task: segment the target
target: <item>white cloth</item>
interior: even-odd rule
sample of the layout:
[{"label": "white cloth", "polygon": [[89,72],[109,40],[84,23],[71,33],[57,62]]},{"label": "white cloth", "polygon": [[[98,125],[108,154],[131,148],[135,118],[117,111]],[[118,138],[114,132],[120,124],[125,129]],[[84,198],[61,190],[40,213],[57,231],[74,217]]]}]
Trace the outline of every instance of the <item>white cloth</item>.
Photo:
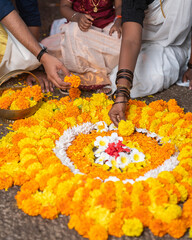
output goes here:
[{"label": "white cloth", "polygon": [[155,0],[147,9],[145,18],[142,38],[143,42],[134,73],[133,87],[131,91],[131,97],[134,98],[153,94],[167,88],[178,80],[183,73],[183,69],[185,66],[187,61],[190,44],[192,17],[192,0],[163,0],[163,8],[166,18],[163,17],[160,6],[159,0]]},{"label": "white cloth", "polygon": [[40,64],[36,57],[18,41],[9,31],[5,28],[8,34],[8,37],[7,44],[4,56],[0,64],[0,77],[5,74],[11,71],[21,69],[30,71],[36,69]]}]

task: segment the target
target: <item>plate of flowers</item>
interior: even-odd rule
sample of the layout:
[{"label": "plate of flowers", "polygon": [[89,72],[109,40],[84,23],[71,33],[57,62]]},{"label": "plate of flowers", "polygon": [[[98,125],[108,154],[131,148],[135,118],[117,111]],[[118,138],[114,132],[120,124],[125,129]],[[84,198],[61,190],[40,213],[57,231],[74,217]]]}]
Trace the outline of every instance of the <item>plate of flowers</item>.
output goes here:
[{"label": "plate of flowers", "polygon": [[26,73],[32,75],[35,79],[37,83],[38,84],[31,87],[29,86],[16,86],[0,88],[0,117],[4,119],[13,120],[21,119],[24,118],[28,117],[32,115],[38,110],[42,103],[43,98],[43,94],[41,91],[41,89],[38,78],[33,74],[30,72],[22,70],[15,70],[3,75],[0,79],[0,87],[7,81],[12,77],[14,77],[20,74]]}]

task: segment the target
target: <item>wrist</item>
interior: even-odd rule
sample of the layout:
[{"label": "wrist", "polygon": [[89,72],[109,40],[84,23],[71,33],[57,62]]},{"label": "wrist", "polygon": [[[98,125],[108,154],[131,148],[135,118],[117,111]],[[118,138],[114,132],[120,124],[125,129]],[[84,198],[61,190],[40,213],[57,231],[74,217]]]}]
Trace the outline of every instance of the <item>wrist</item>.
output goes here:
[{"label": "wrist", "polygon": [[73,15],[71,17],[70,21],[72,21],[77,22],[78,18],[79,12],[77,12],[73,13]]},{"label": "wrist", "polygon": [[37,56],[38,61],[41,62],[41,59],[45,53],[48,53],[47,48],[48,47],[46,47],[42,45],[41,44],[42,49],[40,51]]}]

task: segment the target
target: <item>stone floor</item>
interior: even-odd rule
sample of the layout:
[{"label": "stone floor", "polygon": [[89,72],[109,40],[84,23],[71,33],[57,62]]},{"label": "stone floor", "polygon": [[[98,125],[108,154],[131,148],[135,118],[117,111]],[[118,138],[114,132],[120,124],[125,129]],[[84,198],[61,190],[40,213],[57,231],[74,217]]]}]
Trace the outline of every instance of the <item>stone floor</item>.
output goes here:
[{"label": "stone floor", "polygon": [[[27,215],[17,208],[16,203],[15,196],[20,187],[15,186],[7,191],[4,190],[0,191],[0,240],[77,240],[84,239],[74,230],[69,230],[67,226],[68,221],[68,217],[63,216],[59,216],[57,219],[53,220],[42,219],[40,216],[35,217],[31,217]],[[142,98],[141,100],[144,100],[148,103],[155,100],[162,99],[166,101],[173,98],[177,100],[178,104],[187,112],[188,111],[192,112],[192,91],[190,91],[184,87],[179,87],[174,85],[168,89],[156,94],[151,97]],[[52,21],[60,17],[59,10],[59,1],[49,0],[39,0],[39,7],[41,12],[42,22],[42,32],[41,34],[42,38],[48,35],[48,34]],[[121,238],[109,237],[110,240],[137,240],[156,240],[161,239],[166,240],[170,240],[174,239],[167,235],[162,238],[154,237],[148,229],[146,229],[140,238],[135,238],[123,237]],[[2,119],[0,119],[0,129],[1,134],[0,138],[5,135],[8,131],[7,127],[9,123]],[[179,239],[183,239],[181,240],[187,239],[187,234],[183,237]]]}]

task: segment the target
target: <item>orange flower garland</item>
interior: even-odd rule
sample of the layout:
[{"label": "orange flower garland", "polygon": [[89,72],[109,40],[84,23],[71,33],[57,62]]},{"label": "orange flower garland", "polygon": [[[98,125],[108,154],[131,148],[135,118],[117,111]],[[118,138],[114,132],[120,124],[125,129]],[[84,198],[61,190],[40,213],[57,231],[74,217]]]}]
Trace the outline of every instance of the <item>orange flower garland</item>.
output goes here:
[{"label": "orange flower garland", "polygon": [[[167,103],[161,100],[147,105],[140,101],[130,100],[126,114],[129,126],[136,126],[137,132],[128,132],[123,138],[124,144],[137,149],[145,154],[145,160],[142,164],[138,162],[130,165],[123,172],[117,168],[110,168],[104,165],[96,164],[93,157],[93,143],[97,137],[105,137],[110,136],[112,132],[117,132],[119,136],[124,126],[123,124],[119,130],[115,129],[104,130],[112,125],[108,113],[113,102],[103,94],[95,94],[90,98],[79,98],[72,101],[67,97],[57,100],[53,100],[43,104],[33,117],[13,122],[12,131],[0,140],[0,189],[7,189],[15,184],[20,185],[22,189],[16,194],[17,206],[32,217],[40,214],[43,218],[54,219],[60,214],[70,215],[70,219],[68,225],[70,229],[75,228],[83,237],[91,239],[108,239],[108,234],[120,237],[124,235],[131,236],[139,236],[145,227],[149,228],[155,236],[163,236],[167,233],[176,238],[182,237],[188,228],[192,228],[192,133],[191,113],[185,114],[173,99]],[[54,153],[60,145],[63,150],[59,152],[65,157],[62,161]],[[96,131],[92,129],[99,122],[106,122],[98,126]],[[174,163],[176,165],[170,170],[166,170]],[[138,132],[141,129],[147,129],[147,132]],[[152,176],[157,171],[157,177]],[[161,140],[156,139],[160,135]],[[148,136],[149,131],[153,133]],[[164,168],[166,162],[168,167]]]}]

